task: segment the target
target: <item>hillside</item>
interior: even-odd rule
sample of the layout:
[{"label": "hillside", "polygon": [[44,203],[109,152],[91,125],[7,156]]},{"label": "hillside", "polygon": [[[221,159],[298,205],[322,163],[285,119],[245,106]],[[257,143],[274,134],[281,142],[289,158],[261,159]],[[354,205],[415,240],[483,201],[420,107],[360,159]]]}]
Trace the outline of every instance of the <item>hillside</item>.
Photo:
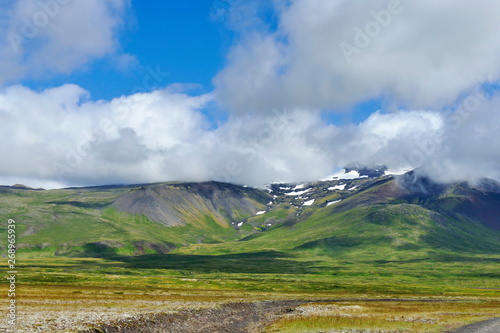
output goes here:
[{"label": "hillside", "polygon": [[498,183],[486,181],[473,188],[466,184],[437,185],[424,178],[415,178],[413,172],[400,177],[387,176],[372,178],[327,181],[303,185],[300,190],[281,184],[272,187],[275,200],[266,213],[248,220],[246,228],[261,230],[237,242],[200,247],[195,245],[179,250],[183,253],[196,253],[215,254],[235,252],[276,251],[299,254],[327,255],[337,258],[356,258],[394,260],[468,254],[500,254],[500,200]]},{"label": "hillside", "polygon": [[[264,208],[269,199],[269,195],[262,191],[233,185],[210,182],[198,184],[176,184],[170,183],[129,186],[109,186],[41,191],[15,187],[0,187],[0,217],[5,220],[12,218],[17,221],[18,252],[36,256],[87,256],[134,255],[150,253],[166,253],[177,247],[193,243],[203,243],[220,242],[237,239],[237,231],[229,225],[233,221],[254,215],[258,211]],[[0,229],[1,234],[6,233],[6,227]],[[1,244],[5,247],[6,234]]]},{"label": "hillside", "polygon": [[203,223],[208,213],[221,227],[228,227],[230,221],[236,221],[248,216],[256,215],[257,209],[270,200],[269,195],[255,189],[242,187],[230,184],[225,184],[214,182],[194,183],[170,184],[155,186],[142,186],[116,198],[113,202],[113,207],[116,207],[119,211],[146,216],[149,220],[162,224],[168,227],[198,222]]},{"label": "hillside", "polygon": [[201,183],[169,183],[81,188],[43,191],[18,186],[0,188],[0,215],[2,219],[14,218],[18,223],[18,252],[30,257],[45,256],[83,256],[100,257],[162,253],[195,254],[220,254],[266,252],[287,253],[297,255],[394,260],[468,254],[500,254],[500,186],[496,181],[486,180],[474,186],[463,183],[443,185],[434,183],[412,171],[402,176],[382,175],[365,171],[365,175],[350,169],[343,173],[318,182],[303,184],[272,184],[265,190],[215,182]]}]

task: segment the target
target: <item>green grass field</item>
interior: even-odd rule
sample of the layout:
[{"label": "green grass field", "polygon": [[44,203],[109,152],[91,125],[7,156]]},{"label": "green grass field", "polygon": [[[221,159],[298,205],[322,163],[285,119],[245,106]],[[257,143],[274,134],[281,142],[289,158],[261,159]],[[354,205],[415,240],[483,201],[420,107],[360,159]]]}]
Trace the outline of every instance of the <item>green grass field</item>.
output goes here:
[{"label": "green grass field", "polygon": [[[108,258],[59,258],[19,259],[18,264],[18,279],[17,296],[20,313],[39,313],[42,321],[48,320],[69,305],[73,311],[88,311],[89,307],[98,312],[114,311],[118,312],[137,311],[144,313],[153,313],[161,310],[177,311],[183,308],[213,306],[222,302],[295,299],[310,300],[313,310],[299,307],[292,315],[283,317],[268,328],[267,332],[319,332],[330,329],[375,329],[387,332],[439,332],[468,323],[494,317],[500,307],[500,291],[498,287],[500,279],[500,259],[475,257],[449,258],[403,262],[341,261],[326,257],[285,255],[274,252],[264,252],[229,255],[188,255],[174,254]],[[397,303],[373,302],[378,299],[401,300]],[[357,306],[361,308],[353,312],[338,306]],[[416,302],[419,300],[431,300],[435,302]],[[314,303],[319,300],[331,302]],[[7,285],[1,284],[6,291]]]},{"label": "green grass field", "polygon": [[[384,180],[359,191],[344,193],[323,191],[312,206],[300,206],[300,215],[287,197],[272,205],[265,214],[254,216],[234,213],[245,222],[240,228],[220,219],[227,211],[218,205],[187,214],[191,218],[183,225],[167,227],[142,215],[121,212],[111,204],[116,197],[130,192],[130,188],[100,188],[45,191],[0,190],[0,218],[16,218],[17,254],[17,297],[21,319],[30,317],[31,330],[38,321],[53,323],[66,306],[79,313],[109,313],[177,311],[183,308],[216,306],[222,302],[272,300],[306,300],[310,301],[292,314],[281,317],[266,329],[270,332],[321,332],[333,329],[390,332],[443,332],[459,325],[498,316],[500,297],[500,232],[459,214],[455,193],[425,204],[418,197],[405,200],[391,198],[394,183]],[[0,228],[1,245],[5,248],[7,229],[4,224]],[[345,196],[339,204],[326,206],[327,202],[338,199],[340,195]],[[204,200],[201,206],[209,207],[210,200]],[[180,199],[193,199],[182,192]],[[6,257],[0,264],[7,271]],[[375,300],[391,299],[390,303]],[[0,284],[7,291],[7,283]]]}]

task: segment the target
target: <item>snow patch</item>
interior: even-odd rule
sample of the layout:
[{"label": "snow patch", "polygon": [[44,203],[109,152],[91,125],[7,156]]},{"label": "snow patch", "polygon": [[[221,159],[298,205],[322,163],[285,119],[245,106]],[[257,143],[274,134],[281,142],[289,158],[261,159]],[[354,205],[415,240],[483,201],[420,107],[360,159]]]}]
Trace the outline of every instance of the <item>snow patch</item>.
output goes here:
[{"label": "snow patch", "polygon": [[340,202],[343,200],[342,199],[333,201],[327,203],[327,207]]},{"label": "snow patch", "polygon": [[410,171],[411,171],[411,169],[405,168],[401,169],[392,169],[385,171],[385,175],[393,175],[397,176],[398,175],[402,175]]},{"label": "snow patch", "polygon": [[240,227],[243,225],[243,222],[240,222],[240,224],[239,222],[237,226]]},{"label": "snow patch", "polygon": [[311,189],[307,189],[303,191],[297,191],[286,193],[285,194],[285,195],[292,196],[299,196],[306,193],[311,191]]},{"label": "snow patch", "polygon": [[359,172],[352,170],[348,173],[347,174],[345,169],[343,169],[323,179],[320,180],[322,181],[326,181],[343,179],[347,180],[348,179],[354,179],[361,178]]},{"label": "snow patch", "polygon": [[304,189],[305,185],[306,184],[299,184],[301,185],[297,185],[291,190]]},{"label": "snow patch", "polygon": [[360,186],[358,185],[357,185],[353,187],[348,189],[350,191],[352,191],[358,188]]},{"label": "snow patch", "polygon": [[328,190],[344,190],[347,184],[341,184],[343,185],[338,185],[331,187],[328,188]]},{"label": "snow patch", "polygon": [[266,211],[260,211],[255,214],[257,215],[261,215],[266,213]]},{"label": "snow patch", "polygon": [[315,199],[314,199],[304,202],[303,206],[311,206],[315,201]]}]

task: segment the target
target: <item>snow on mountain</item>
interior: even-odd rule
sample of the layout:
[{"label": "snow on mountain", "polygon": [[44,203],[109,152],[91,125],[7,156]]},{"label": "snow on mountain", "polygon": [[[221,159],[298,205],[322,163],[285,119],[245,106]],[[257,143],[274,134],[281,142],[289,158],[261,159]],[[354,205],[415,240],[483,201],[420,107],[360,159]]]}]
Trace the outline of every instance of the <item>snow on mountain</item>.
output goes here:
[{"label": "snow on mountain", "polygon": [[311,200],[304,202],[303,206],[311,206],[315,201],[315,199],[311,199]]},{"label": "snow on mountain", "polygon": [[[342,169],[331,175],[321,180],[321,181],[342,180],[349,180],[363,178],[376,178],[388,174],[386,165],[376,165],[368,166],[356,163],[350,163]],[[397,172],[400,170],[395,170],[392,172]]]},{"label": "snow on mountain", "polygon": [[343,169],[323,179],[321,179],[321,181],[340,180],[345,180],[361,178],[361,177],[358,171],[352,170],[350,172],[346,172],[346,169]]},{"label": "snow on mountain", "polygon": [[311,191],[311,189],[307,189],[302,191],[297,191],[286,193],[285,194],[289,196],[298,196],[302,195]]},{"label": "snow on mountain", "polygon": [[342,190],[340,191],[344,190],[347,184],[340,184],[342,185],[338,185],[331,187],[330,187],[327,189],[331,191],[334,190]]},{"label": "snow on mountain", "polygon": [[405,168],[401,169],[390,169],[386,171],[385,170],[385,175],[392,175],[397,176],[402,175],[410,171],[411,171],[411,169]]},{"label": "snow on mountain", "polygon": [[[374,179],[386,175],[398,175],[404,173],[406,170],[393,170],[389,171],[384,165],[365,166],[360,164],[351,163],[340,170],[318,181],[323,182],[333,182],[328,189],[329,191],[337,190],[344,191],[350,182],[351,181],[361,179]],[[290,196],[300,196],[310,191],[315,182],[302,183],[286,182],[274,182],[266,184],[262,187],[274,195],[279,194],[284,194]],[[341,182],[344,180],[348,182]]]}]

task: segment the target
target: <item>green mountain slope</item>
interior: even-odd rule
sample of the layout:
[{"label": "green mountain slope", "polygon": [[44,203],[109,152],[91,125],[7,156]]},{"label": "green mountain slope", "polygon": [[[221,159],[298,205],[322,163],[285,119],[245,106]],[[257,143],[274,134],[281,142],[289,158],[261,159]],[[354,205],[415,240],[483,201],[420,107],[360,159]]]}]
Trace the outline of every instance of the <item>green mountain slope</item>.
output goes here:
[{"label": "green mountain slope", "polygon": [[[261,190],[229,184],[213,182],[203,183],[169,183],[129,186],[115,186],[41,191],[18,187],[0,187],[0,218],[5,221],[10,217],[17,221],[18,252],[26,256],[90,256],[99,257],[164,253],[213,255],[263,252],[284,253],[300,257],[322,256],[348,259],[385,260],[406,260],[449,255],[494,255],[500,253],[500,185],[493,181],[485,181],[473,187],[466,184],[438,185],[412,172],[402,177],[383,176],[376,178],[338,179],[307,184],[272,184],[269,190]],[[0,240],[6,239],[6,224],[0,230]]]},{"label": "green mountain slope", "polygon": [[270,199],[269,195],[255,189],[242,187],[230,184],[225,184],[215,182],[195,183],[169,184],[157,186],[142,186],[116,198],[113,204],[118,210],[132,214],[145,215],[149,220],[157,222],[166,226],[178,226],[198,222],[203,226],[207,214],[223,227],[228,227],[230,221],[236,221],[255,214],[258,207],[262,208]]},{"label": "green mountain slope", "polygon": [[[139,186],[117,186],[38,191],[21,188],[0,187],[0,218],[6,221],[11,218],[16,220],[18,252],[36,256],[42,255],[89,256],[132,255],[150,253],[166,253],[177,247],[193,243],[214,243],[237,239],[238,231],[231,227],[231,222],[253,215],[259,210],[264,208],[270,196],[260,191],[227,184],[211,183],[199,184],[155,184]],[[5,247],[7,224],[0,228],[1,246]]]},{"label": "green mountain slope", "polygon": [[495,192],[482,192],[463,184],[456,184],[445,186],[434,185],[426,187],[418,185],[419,191],[404,186],[404,180],[397,180],[391,177],[384,177],[374,180],[355,180],[345,188],[359,186],[354,190],[340,190],[324,192],[324,184],[312,184],[303,203],[314,199],[312,206],[294,206],[297,213],[276,223],[274,213],[289,209],[293,202],[282,202],[260,217],[249,219],[255,230],[263,230],[236,242],[201,247],[195,245],[179,250],[183,253],[224,254],[263,251],[274,251],[334,256],[338,258],[356,258],[393,260],[464,253],[475,254],[500,254],[499,215],[491,215],[482,213],[483,208],[491,212],[499,210],[500,200]]}]

